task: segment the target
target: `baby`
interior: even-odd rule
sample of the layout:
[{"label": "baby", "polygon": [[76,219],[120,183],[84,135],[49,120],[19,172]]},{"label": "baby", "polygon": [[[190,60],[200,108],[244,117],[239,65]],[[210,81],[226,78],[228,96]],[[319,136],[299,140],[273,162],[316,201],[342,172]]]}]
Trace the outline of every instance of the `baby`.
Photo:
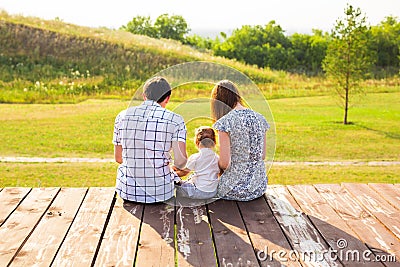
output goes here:
[{"label": "baby", "polygon": [[186,181],[181,180],[180,182],[176,183],[177,197],[186,197],[194,199],[206,199],[214,197],[217,193],[218,181],[218,175],[220,171],[218,164],[219,157],[213,150],[216,142],[214,130],[209,127],[203,126],[195,129],[195,144],[199,151],[200,152],[194,154],[189,157],[185,169],[175,169],[175,171],[179,177],[185,176],[192,171],[193,172]]}]

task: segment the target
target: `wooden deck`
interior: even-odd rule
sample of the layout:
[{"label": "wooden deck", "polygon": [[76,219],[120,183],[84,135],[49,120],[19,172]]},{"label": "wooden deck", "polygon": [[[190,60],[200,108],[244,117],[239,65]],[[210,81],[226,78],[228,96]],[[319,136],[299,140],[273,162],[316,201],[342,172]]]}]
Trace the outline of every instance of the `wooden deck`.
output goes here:
[{"label": "wooden deck", "polygon": [[400,266],[400,184],[330,184],[319,185],[270,186],[264,197],[250,202],[218,201],[199,207],[174,207],[163,203],[146,205],[122,202],[115,194],[113,188],[0,188],[0,266],[211,266]]}]

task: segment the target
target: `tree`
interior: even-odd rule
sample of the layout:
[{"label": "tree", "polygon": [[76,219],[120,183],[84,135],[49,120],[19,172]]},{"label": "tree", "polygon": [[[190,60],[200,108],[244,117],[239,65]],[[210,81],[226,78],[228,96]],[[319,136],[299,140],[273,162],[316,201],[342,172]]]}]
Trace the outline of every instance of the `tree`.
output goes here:
[{"label": "tree", "polygon": [[375,68],[375,72],[376,78],[385,78],[390,75],[394,75],[399,73],[400,65],[400,22],[397,21],[396,17],[389,16],[384,19],[379,25],[371,27],[371,32],[372,36],[371,40],[371,50],[375,50],[377,53],[377,60]]},{"label": "tree", "polygon": [[185,37],[184,44],[186,44],[194,47],[204,51],[205,50],[211,50],[216,42],[217,43],[218,43],[218,39],[216,37],[214,40],[208,37],[203,37],[199,35],[195,34],[194,34]]},{"label": "tree", "polygon": [[321,30],[313,29],[313,35],[295,33],[289,37],[292,47],[290,51],[288,56],[291,60],[288,66],[288,70],[298,73],[303,73],[311,75],[316,75],[322,73],[322,62],[325,57],[328,44],[329,37],[328,33],[323,33]]},{"label": "tree", "polygon": [[366,18],[362,14],[360,8],[354,8],[348,4],[345,10],[345,20],[338,19],[331,35],[331,40],[328,45],[327,54],[323,62],[323,68],[329,78],[336,82],[338,86],[335,90],[343,101],[344,109],[344,118],[343,123],[348,125],[348,114],[350,95],[357,91],[359,81],[365,78],[374,63],[374,57],[373,52],[368,49],[368,38],[369,28],[366,24]]},{"label": "tree", "polygon": [[156,20],[154,24],[154,28],[156,29],[159,38],[173,39],[176,40],[184,42],[185,36],[190,30],[187,23],[183,17],[178,15],[174,15],[170,16],[167,14],[161,14]]},{"label": "tree", "polygon": [[149,16],[135,16],[130,22],[129,21],[125,27],[125,25],[120,28],[134,34],[150,36],[151,37],[157,37],[157,32],[155,28],[153,26],[151,20]]},{"label": "tree", "polygon": [[256,25],[255,26],[245,25],[240,28],[233,31],[232,35],[227,38],[219,45],[214,48],[214,53],[219,56],[224,56],[228,58],[234,58],[249,64],[255,64],[261,67],[267,66],[273,69],[285,69],[287,66],[287,55],[286,50],[290,45],[290,41],[284,34],[282,28],[273,21],[270,21],[266,26]]},{"label": "tree", "polygon": [[182,42],[185,40],[185,36],[190,30],[185,20],[182,16],[174,15],[170,16],[167,14],[161,14],[156,20],[153,24],[149,16],[137,16],[132,19],[132,21],[128,22],[127,25],[122,26],[121,29],[128,31],[134,34],[144,35],[155,38],[161,38],[172,39],[177,40]]}]

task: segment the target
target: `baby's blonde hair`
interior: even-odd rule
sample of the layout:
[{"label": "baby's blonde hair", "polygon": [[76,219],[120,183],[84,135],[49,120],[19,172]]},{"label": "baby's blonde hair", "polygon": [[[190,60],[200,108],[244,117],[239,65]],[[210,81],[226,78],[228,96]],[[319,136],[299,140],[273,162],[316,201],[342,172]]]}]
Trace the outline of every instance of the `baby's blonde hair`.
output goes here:
[{"label": "baby's blonde hair", "polygon": [[216,141],[215,132],[211,127],[206,126],[202,126],[198,128],[196,128],[195,133],[195,137],[194,139],[197,146],[201,145],[207,148],[211,148],[215,146]]}]

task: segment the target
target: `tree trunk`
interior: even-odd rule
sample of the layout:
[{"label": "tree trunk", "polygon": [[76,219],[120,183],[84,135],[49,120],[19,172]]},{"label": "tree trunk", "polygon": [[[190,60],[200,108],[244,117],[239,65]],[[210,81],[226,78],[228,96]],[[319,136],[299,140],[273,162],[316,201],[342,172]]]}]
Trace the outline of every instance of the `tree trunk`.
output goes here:
[{"label": "tree trunk", "polygon": [[347,111],[349,107],[348,107],[347,90],[346,91],[346,103],[344,109],[344,115],[343,124],[347,124],[348,123],[347,120]]},{"label": "tree trunk", "polygon": [[349,98],[348,100],[349,93],[349,89],[347,88],[346,87],[345,103],[345,107],[344,120],[343,122],[345,125],[348,124],[348,119],[347,121],[348,113],[348,104]]},{"label": "tree trunk", "polygon": [[[346,75],[345,96],[345,109],[344,120],[343,122],[345,125],[348,124],[348,120],[347,119],[348,115],[349,97],[349,90],[350,84],[349,86],[350,78],[350,74],[349,70],[347,70]],[[350,64],[350,52],[349,54],[348,52],[347,59],[348,64]],[[349,46],[350,48],[350,43]]]}]

